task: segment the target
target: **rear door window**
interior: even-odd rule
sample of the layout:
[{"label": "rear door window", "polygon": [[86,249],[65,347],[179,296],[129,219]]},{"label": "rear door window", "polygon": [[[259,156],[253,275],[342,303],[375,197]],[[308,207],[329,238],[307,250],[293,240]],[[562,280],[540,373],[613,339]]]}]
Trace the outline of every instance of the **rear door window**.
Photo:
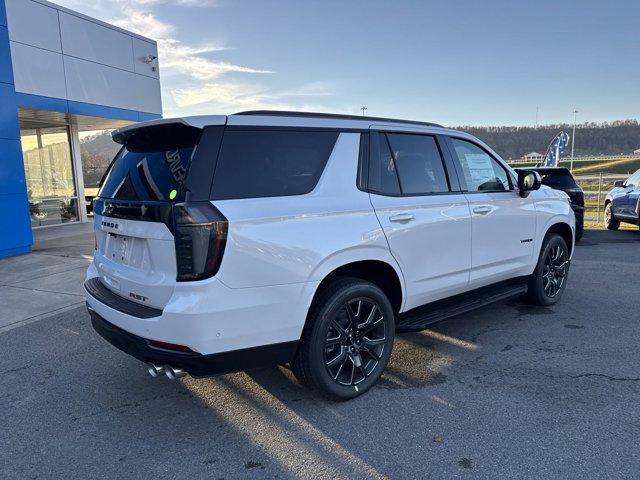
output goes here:
[{"label": "rear door window", "polygon": [[251,130],[225,130],[222,144],[215,171],[211,193],[211,199],[218,200],[299,195],[311,192],[315,187],[334,148],[339,132],[335,131]]},{"label": "rear door window", "polygon": [[404,195],[417,195],[449,192],[449,187],[441,155],[434,137],[429,135],[388,133],[387,135],[398,172],[401,190]]},{"label": "rear door window", "polygon": [[395,163],[392,153],[385,134],[382,133],[372,136],[372,155],[369,167],[369,176],[368,187],[371,192],[386,195],[396,196],[401,194]]}]

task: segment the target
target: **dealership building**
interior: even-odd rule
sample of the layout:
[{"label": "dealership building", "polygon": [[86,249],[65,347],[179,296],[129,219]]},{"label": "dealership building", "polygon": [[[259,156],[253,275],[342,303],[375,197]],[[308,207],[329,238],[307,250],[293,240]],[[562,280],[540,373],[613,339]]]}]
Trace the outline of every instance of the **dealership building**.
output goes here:
[{"label": "dealership building", "polygon": [[[97,181],[117,146],[109,143],[106,131],[134,122],[161,117],[162,110],[156,42],[125,30],[42,0],[0,0],[0,257],[29,252],[33,242],[32,229],[87,221],[91,211],[86,199],[95,193]],[[96,146],[102,138],[104,144],[101,150]]]}]

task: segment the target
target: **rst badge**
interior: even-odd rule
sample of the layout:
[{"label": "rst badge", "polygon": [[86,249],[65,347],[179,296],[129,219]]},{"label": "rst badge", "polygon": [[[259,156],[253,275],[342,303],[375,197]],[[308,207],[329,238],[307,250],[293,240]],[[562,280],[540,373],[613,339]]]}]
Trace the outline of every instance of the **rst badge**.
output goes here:
[{"label": "rst badge", "polygon": [[144,302],[147,302],[148,298],[148,297],[132,292],[129,292],[129,297],[130,297],[136,300]]}]

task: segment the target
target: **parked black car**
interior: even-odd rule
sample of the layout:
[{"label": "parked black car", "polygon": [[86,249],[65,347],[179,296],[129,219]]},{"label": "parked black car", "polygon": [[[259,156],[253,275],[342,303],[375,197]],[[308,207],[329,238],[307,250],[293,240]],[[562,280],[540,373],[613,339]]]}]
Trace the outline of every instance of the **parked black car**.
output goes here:
[{"label": "parked black car", "polygon": [[564,167],[538,167],[536,168],[527,168],[527,170],[536,170],[540,175],[542,180],[542,184],[546,185],[554,189],[564,191],[570,198],[571,206],[575,214],[576,224],[576,241],[580,240],[583,234],[584,224],[584,194],[582,188],[578,185],[569,169]]}]

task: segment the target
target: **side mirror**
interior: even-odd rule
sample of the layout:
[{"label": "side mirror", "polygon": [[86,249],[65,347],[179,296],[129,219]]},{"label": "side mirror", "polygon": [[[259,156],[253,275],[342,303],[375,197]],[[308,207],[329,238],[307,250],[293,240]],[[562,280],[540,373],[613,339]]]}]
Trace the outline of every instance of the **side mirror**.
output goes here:
[{"label": "side mirror", "polygon": [[614,187],[619,188],[624,186],[624,181],[620,180],[616,180],[614,183]]},{"label": "side mirror", "polygon": [[520,195],[524,197],[528,196],[529,192],[534,190],[538,190],[542,184],[541,179],[539,173],[535,171],[525,170],[517,170],[518,178],[518,187],[520,191]]}]

